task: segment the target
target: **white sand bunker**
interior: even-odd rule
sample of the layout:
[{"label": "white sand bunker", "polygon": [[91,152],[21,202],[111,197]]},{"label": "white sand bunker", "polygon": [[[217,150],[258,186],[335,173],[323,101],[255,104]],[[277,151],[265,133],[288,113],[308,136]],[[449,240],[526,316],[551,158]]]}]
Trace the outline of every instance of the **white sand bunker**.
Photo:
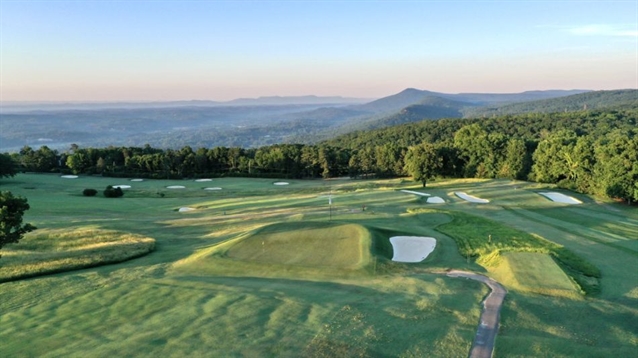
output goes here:
[{"label": "white sand bunker", "polygon": [[132,182],[140,182],[144,180],[145,179],[131,179]]},{"label": "white sand bunker", "polygon": [[171,185],[173,186],[168,186],[165,188],[170,189],[185,189],[185,186],[177,185]]},{"label": "white sand bunker", "polygon": [[582,201],[581,201],[570,196],[565,195],[561,193],[555,192],[539,192],[538,194],[542,195],[555,202],[570,204],[582,204]]},{"label": "white sand bunker", "polygon": [[434,249],[436,245],[436,239],[429,237],[403,236],[390,237],[390,241],[393,247],[394,254],[392,260],[398,262],[409,262],[411,263],[423,261]]},{"label": "white sand bunker", "polygon": [[223,190],[222,189],[221,187],[206,187],[208,188],[204,188],[204,190],[213,191]]},{"label": "white sand bunker", "polygon": [[480,198],[470,195],[469,195],[464,192],[455,192],[455,195],[464,200],[475,203],[489,203],[489,200]]},{"label": "white sand bunker", "polygon": [[196,209],[189,207],[182,207],[177,211],[181,212],[185,212],[192,211],[196,210]]},{"label": "white sand bunker", "polygon": [[445,203],[445,200],[440,197],[436,196],[432,196],[434,197],[430,197],[427,199],[427,203],[434,203],[432,204],[441,203]]},{"label": "white sand bunker", "polygon": [[430,194],[413,191],[407,190],[401,190],[401,192],[412,194],[423,196],[430,196]]},{"label": "white sand bunker", "polygon": [[61,178],[72,179],[78,178],[78,176],[76,175],[62,175]]},{"label": "white sand bunker", "polygon": [[289,183],[287,182],[276,182],[272,184],[275,185],[282,186],[289,185]]},{"label": "white sand bunker", "polygon": [[128,189],[132,187],[129,185],[114,185],[112,186],[113,188]]},{"label": "white sand bunker", "polygon": [[196,179],[195,182],[209,182],[213,180],[208,178],[204,178],[202,179]]}]

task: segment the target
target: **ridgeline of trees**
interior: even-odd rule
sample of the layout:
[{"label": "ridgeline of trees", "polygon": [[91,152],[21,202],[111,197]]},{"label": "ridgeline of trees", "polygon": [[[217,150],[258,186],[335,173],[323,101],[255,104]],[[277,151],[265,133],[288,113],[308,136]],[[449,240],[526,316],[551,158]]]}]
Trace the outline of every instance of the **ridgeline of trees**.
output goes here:
[{"label": "ridgeline of trees", "polygon": [[[511,115],[494,118],[429,120],[377,130],[352,133],[315,145],[279,144],[249,149],[235,147],[193,148],[186,146],[178,150],[143,147],[71,148],[63,154],[43,146],[37,150],[26,146],[18,153],[0,155],[0,163],[6,163],[9,157],[17,164],[17,170],[31,172],[71,172],[75,174],[98,174],[118,177],[179,178],[238,176],[290,178],[325,178],[343,176],[370,178],[385,178],[409,175],[424,184],[433,177],[461,177],[522,179],[550,183],[585,193],[633,201],[638,200],[638,113],[635,109],[630,111],[588,111],[565,113]],[[11,166],[3,164],[0,176],[7,175]]]}]

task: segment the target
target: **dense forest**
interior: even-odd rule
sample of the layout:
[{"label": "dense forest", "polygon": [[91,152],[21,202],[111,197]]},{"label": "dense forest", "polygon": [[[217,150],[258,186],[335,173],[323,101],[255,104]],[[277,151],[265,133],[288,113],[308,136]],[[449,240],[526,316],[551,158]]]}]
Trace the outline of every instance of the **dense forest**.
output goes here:
[{"label": "dense forest", "polygon": [[19,171],[36,172],[54,172],[124,177],[158,178],[186,178],[232,176],[245,176],[283,178],[326,178],[342,176],[365,178],[380,178],[410,176],[426,185],[428,180],[439,177],[506,178],[551,183],[580,192],[632,201],[638,200],[638,110],[620,111],[585,111],[565,113],[509,115],[491,118],[427,120],[375,130],[355,132],[314,145],[292,144],[278,144],[249,149],[236,147],[160,149],[149,146],[130,147],[82,148],[75,145],[62,153],[44,146],[37,149],[25,146],[19,152],[0,156],[0,176],[10,176]]}]

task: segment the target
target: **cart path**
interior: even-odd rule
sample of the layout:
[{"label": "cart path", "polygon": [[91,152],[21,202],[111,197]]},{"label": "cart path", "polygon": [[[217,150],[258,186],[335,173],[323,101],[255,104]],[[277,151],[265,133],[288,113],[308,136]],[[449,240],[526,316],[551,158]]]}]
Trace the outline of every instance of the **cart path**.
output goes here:
[{"label": "cart path", "polygon": [[491,290],[483,302],[483,311],[480,317],[480,323],[469,354],[469,358],[491,358],[492,356],[499,325],[499,319],[501,307],[507,292],[503,286],[494,280],[485,276],[471,272],[454,270],[450,270],[446,275],[450,277],[462,277],[479,281],[487,285]]}]

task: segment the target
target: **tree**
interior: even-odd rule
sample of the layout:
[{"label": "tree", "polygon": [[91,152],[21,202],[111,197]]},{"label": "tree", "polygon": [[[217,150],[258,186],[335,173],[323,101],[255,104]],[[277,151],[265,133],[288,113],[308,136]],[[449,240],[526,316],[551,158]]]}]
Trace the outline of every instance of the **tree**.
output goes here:
[{"label": "tree", "polygon": [[475,123],[463,127],[454,134],[454,145],[459,151],[462,157],[465,161],[464,175],[467,177],[486,177],[488,173],[485,161],[489,159],[494,162],[492,154],[491,144],[487,133],[479,124]]},{"label": "tree", "polygon": [[9,191],[2,191],[0,194],[0,249],[6,244],[18,242],[23,236],[25,234],[36,229],[37,228],[30,224],[22,224],[23,213],[30,208],[26,198],[15,196]]},{"label": "tree", "polygon": [[524,179],[526,168],[528,164],[529,157],[525,143],[523,140],[516,138],[511,138],[507,143],[505,154],[505,158],[501,165],[498,176],[511,179]]},{"label": "tree", "polygon": [[423,143],[420,145],[409,148],[409,149],[405,157],[405,169],[408,174],[412,176],[414,180],[422,182],[424,188],[427,181],[437,175],[442,167],[443,162],[442,158],[438,155],[436,148],[431,143]]},{"label": "tree", "polygon": [[17,173],[17,167],[15,162],[12,157],[6,154],[1,154],[0,152],[0,178],[5,177],[12,177],[16,175]]}]

